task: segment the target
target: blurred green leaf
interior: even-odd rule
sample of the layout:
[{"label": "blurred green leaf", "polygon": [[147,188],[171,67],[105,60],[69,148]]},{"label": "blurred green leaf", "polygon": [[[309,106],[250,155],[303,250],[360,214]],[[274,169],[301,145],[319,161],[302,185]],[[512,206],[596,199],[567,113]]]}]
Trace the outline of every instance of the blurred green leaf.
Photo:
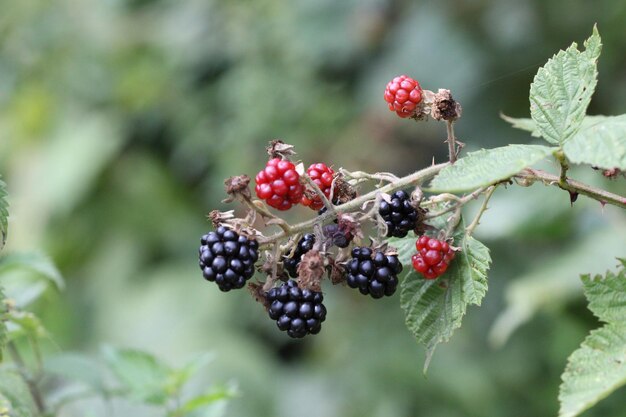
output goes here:
[{"label": "blurred green leaf", "polygon": [[176,392],[193,376],[201,369],[214,359],[214,355],[211,353],[204,353],[190,361],[186,365],[179,369],[171,370],[171,374],[169,379],[168,388],[167,386],[169,392]]},{"label": "blurred green leaf", "polygon": [[584,117],[597,83],[597,63],[601,50],[601,43],[599,34],[595,26],[592,35],[584,44],[587,49],[583,52],[578,51],[576,42],[572,44],[567,50],[559,52],[548,61],[537,73],[530,88],[530,113],[542,137],[552,144],[562,145],[578,131]]},{"label": "blurred green leaf", "polygon": [[471,191],[506,179],[526,168],[538,162],[555,151],[554,148],[538,145],[510,145],[508,146],[473,152],[455,162],[455,164],[446,167],[431,181],[429,192],[458,192]]},{"label": "blurred green leaf", "polygon": [[504,114],[500,114],[500,117],[507,122],[511,124],[511,127],[522,130],[530,132],[532,137],[541,137],[541,134],[538,129],[536,124],[533,119],[529,118],[516,118],[508,116]]},{"label": "blurred green leaf", "polygon": [[618,116],[599,116],[592,118],[593,122],[579,131],[568,141],[564,144],[563,149],[568,159],[574,163],[585,163],[607,169],[614,168],[618,168],[622,170],[626,170],[626,115]]},{"label": "blurred green leaf", "polygon": [[561,404],[559,417],[574,417],[588,409],[626,383],[626,260],[621,260],[622,264],[617,274],[608,271],[606,276],[597,275],[593,279],[589,274],[582,277],[585,294],[589,301],[589,308],[598,318],[606,323],[602,328],[592,331],[579,348],[569,357],[567,366],[562,377],[563,381],[560,388],[559,399]]},{"label": "blurred green leaf", "polygon": [[106,361],[112,371],[117,378],[129,392],[130,396],[136,399],[150,404],[161,405],[166,403],[170,394],[167,389],[167,385],[171,371],[166,365],[160,362],[154,356],[142,351],[130,349],[121,349],[110,347],[104,347],[103,352]]},{"label": "blurred green leaf", "polygon": [[472,237],[466,236],[464,224],[462,221],[454,234],[454,244],[461,248],[445,275],[435,280],[427,280],[410,268],[410,257],[415,252],[414,239],[407,238],[390,242],[398,248],[400,261],[410,270],[401,284],[401,305],[405,312],[406,324],[418,342],[426,346],[427,356],[424,368],[425,373],[437,345],[450,339],[455,329],[459,328],[469,304],[480,305],[487,290],[487,272],[491,260],[488,248]]},{"label": "blurred green leaf", "polygon": [[580,296],[580,280],[574,278],[582,271],[596,273],[614,264],[615,257],[619,256],[626,244],[626,236],[608,228],[604,228],[587,235],[585,239],[581,240],[569,248],[562,248],[560,253],[552,258],[544,264],[539,264],[525,274],[515,277],[505,292],[507,304],[505,311],[500,314],[493,325],[489,336],[492,344],[499,346],[503,345],[517,328],[528,321],[539,311],[543,309],[555,309],[572,299]]},{"label": "blurred green leaf", "polygon": [[0,410],[5,406],[9,410],[4,414],[0,411],[0,415],[4,415],[11,417],[27,417],[34,416],[34,405],[28,388],[21,377],[15,371],[0,369]]},{"label": "blurred green leaf", "polygon": [[34,340],[48,336],[48,333],[39,318],[31,312],[11,310],[7,316],[9,327],[8,335],[10,340],[16,339],[21,336],[25,336],[32,337]]},{"label": "blurred green leaf", "polygon": [[53,284],[60,290],[64,288],[65,284],[62,276],[52,261],[47,255],[37,252],[30,252],[28,253],[15,253],[4,256],[0,258],[0,274],[15,269],[24,269],[36,272],[40,276]]},{"label": "blurred green leaf", "polygon": [[0,287],[0,363],[3,359],[3,353],[8,339],[7,336],[7,331],[6,322],[8,319],[6,300],[2,287]]},{"label": "blurred green leaf", "polygon": [[8,208],[8,203],[7,198],[8,194],[6,188],[6,184],[0,177],[0,241],[0,248],[1,250],[6,242],[8,231],[8,215],[9,217]]},{"label": "blurred green leaf", "polygon": [[70,380],[82,383],[98,392],[105,392],[102,370],[98,362],[92,358],[83,354],[73,353],[63,353],[46,359],[44,365],[46,372],[66,378]]},{"label": "blurred green leaf", "polygon": [[227,400],[235,397],[239,394],[237,388],[232,386],[220,386],[218,387],[213,387],[205,393],[195,397],[187,401],[183,405],[172,412],[169,415],[173,417],[181,417],[197,411],[203,408],[211,405],[219,401]]}]

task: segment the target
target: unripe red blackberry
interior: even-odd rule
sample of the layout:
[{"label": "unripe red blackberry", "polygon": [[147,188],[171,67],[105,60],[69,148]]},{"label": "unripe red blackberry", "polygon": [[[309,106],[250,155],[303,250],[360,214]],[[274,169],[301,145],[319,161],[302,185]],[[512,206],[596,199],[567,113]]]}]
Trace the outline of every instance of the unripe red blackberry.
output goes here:
[{"label": "unripe red blackberry", "polygon": [[397,255],[386,255],[382,252],[366,247],[355,247],[352,251],[352,258],[346,265],[347,278],[346,281],[351,288],[357,288],[364,295],[368,294],[375,299],[385,296],[390,296],[394,294],[398,284],[398,280],[397,276],[403,269],[402,265],[398,259]]},{"label": "unripe red blackberry", "polygon": [[254,264],[258,259],[258,246],[257,242],[224,227],[220,226],[214,231],[202,236],[199,251],[199,265],[205,279],[216,283],[221,291],[225,292],[243,287],[248,279],[254,275]]},{"label": "unripe red blackberry", "polygon": [[[334,174],[334,170],[322,163],[314,163],[307,170],[307,174],[320,189],[328,199],[330,196],[331,188]],[[314,210],[320,210],[324,205],[322,201],[318,195],[311,194],[308,197],[306,193],[301,197],[301,204],[309,207]]]},{"label": "unripe red blackberry", "polygon": [[412,263],[415,270],[419,272],[427,279],[435,279],[445,273],[448,267],[450,262],[454,259],[455,253],[447,242],[438,240],[427,236],[421,236],[416,242],[416,248],[418,252],[412,256]]},{"label": "unripe red blackberry", "polygon": [[299,240],[297,245],[291,257],[284,257],[283,262],[283,266],[285,271],[293,278],[298,277],[297,268],[300,262],[303,255],[312,249],[315,242],[315,235],[311,233],[305,235]]},{"label": "unripe red blackberry", "polygon": [[321,329],[321,325],[326,317],[326,307],[322,304],[323,300],[323,293],[305,289],[300,289],[294,280],[290,280],[278,287],[273,288],[265,294],[266,299],[269,306],[268,311],[270,318],[275,320],[279,329],[286,332],[291,338],[301,338],[308,334],[317,334]]},{"label": "unripe red blackberry", "polygon": [[392,194],[390,202],[384,200],[380,202],[379,213],[387,225],[387,237],[405,237],[409,231],[414,229],[418,218],[417,210],[412,206],[409,195],[405,191],[399,190]]},{"label": "unripe red blackberry", "polygon": [[255,190],[257,197],[266,201],[268,205],[279,210],[287,210],[295,204],[298,204],[303,196],[304,188],[299,182],[300,176],[295,169],[295,165],[292,162],[278,158],[273,158],[267,162],[266,167],[257,174]]},{"label": "unripe red blackberry", "polygon": [[390,110],[396,112],[399,117],[406,118],[415,115],[422,100],[423,96],[423,91],[417,81],[405,75],[401,75],[396,77],[387,84],[384,95],[384,99],[388,104]]}]

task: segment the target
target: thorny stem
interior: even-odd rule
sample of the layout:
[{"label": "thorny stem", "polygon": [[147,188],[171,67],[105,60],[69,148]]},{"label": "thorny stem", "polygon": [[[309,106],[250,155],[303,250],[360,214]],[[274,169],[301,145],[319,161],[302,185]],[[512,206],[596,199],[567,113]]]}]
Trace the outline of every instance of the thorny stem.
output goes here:
[{"label": "thorny stem", "polygon": [[563,185],[566,184],[567,180],[567,170],[569,169],[569,165],[567,160],[562,150],[555,152],[555,156],[558,161],[560,165],[559,185]]},{"label": "thorny stem", "polygon": [[262,217],[270,219],[270,223],[278,225],[285,233],[290,233],[290,228],[289,224],[282,219],[276,216],[270,212],[263,206],[255,204],[253,201],[246,197],[241,198],[245,204],[251,209],[260,214]]},{"label": "thorny stem", "polygon": [[346,176],[346,177],[358,180],[363,180],[361,179],[370,180],[376,180],[380,181],[393,182],[398,180],[398,177],[391,173],[383,172],[374,174],[370,174],[366,172],[361,171],[357,171],[351,172],[344,169],[340,169],[340,172]]},{"label": "thorny stem", "polygon": [[560,177],[554,175],[541,170],[527,168],[514,177],[529,181],[541,181],[547,185],[554,185],[572,193],[576,193],[581,194],[596,200],[602,203],[610,204],[621,208],[626,209],[626,197],[621,196],[604,190],[595,188],[587,184],[567,178],[562,181]]},{"label": "thorny stem", "polygon": [[452,165],[457,159],[456,140],[454,133],[453,121],[446,121],[447,131],[447,140],[449,151],[449,160]]},{"label": "thorny stem", "polygon": [[471,236],[478,225],[480,221],[482,215],[488,208],[487,206],[490,199],[498,185],[493,186],[489,187],[486,193],[482,204],[478,212],[475,217],[471,223],[466,229],[466,235]]},{"label": "thorny stem", "polygon": [[[432,178],[444,168],[450,164],[447,162],[430,166],[407,176],[399,179],[395,182],[386,185],[345,203],[334,207],[335,211],[345,213],[358,209],[365,203],[376,198],[377,194],[382,193],[392,193],[397,190],[410,186],[414,186],[422,183]],[[287,230],[283,229],[282,231],[263,239],[259,239],[260,246],[264,246],[280,240],[292,234],[310,229],[316,223],[324,224],[331,221],[333,217],[333,213],[328,211],[317,217],[304,222],[289,226]]]},{"label": "thorny stem", "polygon": [[447,208],[437,212],[428,213],[425,217],[426,220],[439,217],[458,208],[459,208],[471,201],[475,199],[486,190],[486,187],[482,187],[465,196],[460,198],[454,195],[452,195],[457,204],[447,207]]},{"label": "thorny stem", "polygon": [[43,397],[37,385],[37,382],[32,378],[24,361],[20,353],[12,341],[7,343],[7,348],[11,357],[15,364],[22,378],[26,384],[31,394],[38,412],[41,416],[46,414],[46,408]]},{"label": "thorny stem", "polygon": [[329,201],[325,194],[323,193],[319,187],[307,174],[304,174],[300,176],[303,177],[307,183],[314,191],[321,200],[326,208],[328,212],[334,212],[334,208],[333,204]]}]

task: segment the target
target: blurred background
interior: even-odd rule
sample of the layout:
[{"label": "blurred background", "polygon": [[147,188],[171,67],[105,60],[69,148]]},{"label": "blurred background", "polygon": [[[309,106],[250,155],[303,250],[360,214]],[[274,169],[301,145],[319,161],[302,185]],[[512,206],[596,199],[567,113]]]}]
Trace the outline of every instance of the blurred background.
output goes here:
[{"label": "blurred background", "polygon": [[[418,124],[398,119],[381,98],[387,81],[399,74],[411,75],[427,89],[449,88],[464,108],[456,133],[468,150],[532,141],[528,134],[509,128],[498,113],[528,118],[528,87],[539,65],[575,40],[581,44],[597,22],[604,43],[598,89],[590,107],[590,114],[626,113],[626,1],[536,0],[469,1],[331,0],[81,0],[1,0],[0,12],[0,173],[8,184],[11,207],[8,252],[41,251],[49,254],[67,280],[64,292],[51,288],[33,306],[52,336],[43,344],[47,357],[69,350],[97,356],[103,343],[148,350],[176,366],[207,350],[215,356],[195,384],[236,383],[241,394],[219,412],[229,416],[370,417],[550,416],[556,414],[558,388],[567,357],[598,323],[586,308],[578,277],[580,273],[599,273],[616,266],[615,256],[626,256],[626,217],[623,211],[581,197],[572,208],[567,193],[543,187],[498,189],[476,235],[493,251],[490,289],[481,309],[473,306],[451,342],[438,348],[426,379],[422,374],[424,353],[405,328],[398,296],[375,302],[343,287],[325,288],[329,317],[319,335],[295,342],[284,335],[245,291],[224,294],[203,280],[197,265],[198,238],[211,228],[204,215],[213,209],[227,210],[222,180],[236,174],[254,175],[264,166],[266,141],[277,137],[294,145],[305,164],[320,161],[350,170],[389,171],[402,175],[446,157],[445,127],[432,122]],[[625,180],[610,181],[586,166],[572,169],[573,177],[624,194]],[[588,416],[626,416],[618,393],[595,408]],[[107,415],[92,404],[66,410],[66,415]],[[4,281],[10,296],[28,306],[29,294]],[[143,407],[116,415],[161,416],[161,411]],[[301,206],[288,214],[291,220],[309,218],[313,212]]]}]

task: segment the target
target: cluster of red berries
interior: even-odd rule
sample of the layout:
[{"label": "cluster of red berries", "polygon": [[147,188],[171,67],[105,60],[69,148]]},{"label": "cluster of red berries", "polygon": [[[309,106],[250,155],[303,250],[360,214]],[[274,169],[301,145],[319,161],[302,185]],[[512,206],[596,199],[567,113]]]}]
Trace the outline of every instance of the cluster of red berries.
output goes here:
[{"label": "cluster of red berries", "polygon": [[419,272],[427,279],[435,279],[445,273],[450,263],[454,258],[455,252],[446,241],[442,241],[426,236],[421,236],[416,242],[416,248],[418,252],[412,256],[412,263],[415,270]]},{"label": "cluster of red berries", "polygon": [[[301,204],[317,210],[323,207],[323,203],[318,195],[311,190],[306,190],[305,186],[300,182],[300,176],[292,162],[278,158],[273,158],[268,161],[265,168],[257,174],[255,190],[257,197],[266,201],[268,205],[282,211],[289,210],[294,204]],[[315,163],[308,168],[307,174],[320,189],[326,197],[330,195],[334,172],[331,168],[322,163]]]}]

